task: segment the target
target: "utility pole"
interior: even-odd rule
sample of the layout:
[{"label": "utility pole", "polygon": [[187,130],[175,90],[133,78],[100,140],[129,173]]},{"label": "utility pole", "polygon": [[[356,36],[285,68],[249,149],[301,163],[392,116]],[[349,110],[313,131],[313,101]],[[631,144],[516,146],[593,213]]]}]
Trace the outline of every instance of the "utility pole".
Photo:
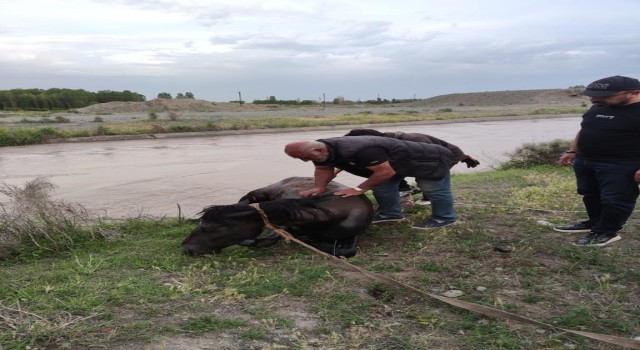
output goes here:
[{"label": "utility pole", "polygon": [[323,109],[325,109],[326,103],[325,93],[323,91],[323,100],[322,105]]},{"label": "utility pole", "polygon": [[239,100],[239,104],[243,104],[242,98],[241,96],[241,92],[239,91],[238,90]]}]

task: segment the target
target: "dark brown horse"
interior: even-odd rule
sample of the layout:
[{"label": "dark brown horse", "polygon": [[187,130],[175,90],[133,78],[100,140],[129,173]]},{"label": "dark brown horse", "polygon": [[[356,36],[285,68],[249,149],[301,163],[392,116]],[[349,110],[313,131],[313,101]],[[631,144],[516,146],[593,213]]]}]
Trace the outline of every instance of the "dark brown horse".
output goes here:
[{"label": "dark brown horse", "polygon": [[[296,237],[325,252],[338,256],[350,257],[356,254],[356,238],[365,231],[371,221],[373,214],[372,204],[366,196],[339,197],[330,193],[347,187],[334,181],[330,183],[326,194],[301,199],[298,193],[302,190],[313,187],[314,182],[313,178],[292,177],[271,185],[250,192],[241,198],[239,204],[229,205],[216,205],[205,208],[201,213],[198,225],[182,243],[183,252],[195,255],[219,252],[226,247],[237,244],[259,246],[264,246],[257,237],[263,232],[264,224],[260,215],[249,203],[260,203],[260,207],[266,214],[270,222],[283,228]],[[272,235],[267,239],[272,244],[276,241]]]}]

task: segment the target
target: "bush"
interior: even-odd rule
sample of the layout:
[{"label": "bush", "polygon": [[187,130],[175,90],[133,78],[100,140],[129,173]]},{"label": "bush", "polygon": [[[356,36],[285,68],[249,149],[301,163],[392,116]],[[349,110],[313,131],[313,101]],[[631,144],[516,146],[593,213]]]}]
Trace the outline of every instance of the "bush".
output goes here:
[{"label": "bush", "polygon": [[516,149],[514,152],[508,153],[510,159],[506,162],[500,165],[504,169],[513,168],[526,168],[538,165],[547,165],[556,164],[558,158],[571,146],[571,141],[557,139],[552,141],[544,143],[527,143]]},{"label": "bush", "polygon": [[80,236],[93,237],[94,233],[88,228],[92,220],[86,209],[78,205],[52,200],[49,195],[55,186],[43,178],[37,178],[28,182],[21,188],[4,184],[0,185],[0,193],[8,197],[11,201],[4,203],[0,203],[0,259],[5,258],[26,246],[36,246],[49,250],[56,250],[69,247]]},{"label": "bush", "polygon": [[46,127],[48,128],[32,129],[8,129],[0,128],[0,146],[14,146],[44,143],[51,139],[65,137],[65,133],[57,129]]}]

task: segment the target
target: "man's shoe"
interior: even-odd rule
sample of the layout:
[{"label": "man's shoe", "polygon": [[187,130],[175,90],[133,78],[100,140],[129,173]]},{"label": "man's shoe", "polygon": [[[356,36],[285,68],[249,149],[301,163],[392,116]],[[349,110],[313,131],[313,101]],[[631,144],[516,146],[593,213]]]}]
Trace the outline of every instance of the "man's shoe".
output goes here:
[{"label": "man's shoe", "polygon": [[590,245],[593,241],[597,235],[596,233],[590,232],[588,234],[583,237],[582,237],[575,241],[574,245],[584,246],[586,245]]},{"label": "man's shoe", "polygon": [[622,239],[622,237],[616,234],[618,233],[615,232],[611,232],[607,233],[601,233],[596,236],[593,240],[592,243],[597,246],[604,246]]},{"label": "man's shoe", "polygon": [[560,232],[573,233],[586,232],[590,232],[591,230],[592,224],[588,221],[584,221],[573,225],[558,226],[554,227],[554,230]]},{"label": "man's shoe", "polygon": [[420,199],[422,200],[417,200],[413,203],[416,205],[422,205],[424,206],[431,205],[431,202],[428,200]]},{"label": "man's shoe", "polygon": [[414,224],[412,227],[416,229],[429,229],[443,227],[454,223],[456,221],[446,221],[433,219],[429,219],[429,220],[424,221]]},{"label": "man's shoe", "polygon": [[389,222],[397,222],[407,220],[403,217],[393,217],[383,216],[379,214],[376,214],[373,218],[371,223],[373,224]]},{"label": "man's shoe", "polygon": [[590,245],[599,246],[604,246],[622,239],[616,232],[600,233],[596,233],[590,232],[589,234],[577,240],[574,244],[582,246]]},{"label": "man's shoe", "polygon": [[410,192],[414,187],[410,185],[405,181],[404,181],[399,184],[399,191],[402,192]]}]

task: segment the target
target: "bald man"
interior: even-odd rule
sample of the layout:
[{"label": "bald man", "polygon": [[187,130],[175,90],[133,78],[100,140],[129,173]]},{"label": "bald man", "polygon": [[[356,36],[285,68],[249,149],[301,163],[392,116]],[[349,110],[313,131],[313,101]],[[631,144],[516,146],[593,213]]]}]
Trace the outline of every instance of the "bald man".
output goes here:
[{"label": "bald man", "polygon": [[300,141],[287,144],[284,151],[288,156],[305,161],[313,161],[315,168],[314,174],[315,184],[313,188],[299,193],[303,197],[325,193],[327,184],[334,178],[335,169],[340,169],[355,175],[366,178],[358,187],[334,191],[334,195],[345,196],[359,195],[371,189],[378,203],[378,212],[371,223],[393,222],[405,220],[403,213],[398,186],[404,177],[415,177],[418,186],[422,192],[430,198],[432,205],[432,215],[430,219],[414,224],[413,228],[424,229],[441,227],[454,223],[457,218],[453,205],[453,197],[451,192],[449,168],[454,164],[452,152],[443,146],[375,136],[360,136],[358,137],[338,137],[309,141]]}]

